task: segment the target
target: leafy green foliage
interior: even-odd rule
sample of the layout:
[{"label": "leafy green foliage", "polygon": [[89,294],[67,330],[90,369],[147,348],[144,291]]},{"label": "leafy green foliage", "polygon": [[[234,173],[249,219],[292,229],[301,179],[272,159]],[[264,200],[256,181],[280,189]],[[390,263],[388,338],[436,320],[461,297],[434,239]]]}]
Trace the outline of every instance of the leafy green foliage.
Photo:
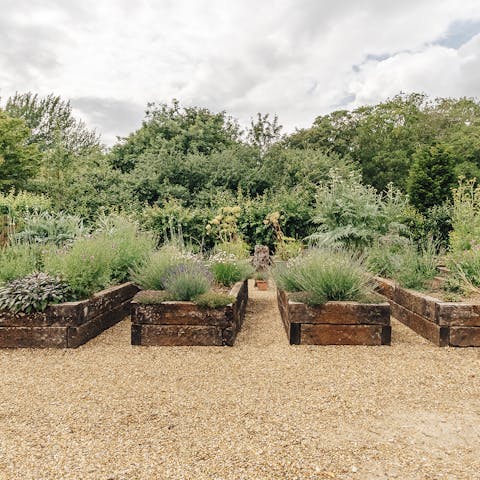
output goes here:
[{"label": "leafy green foliage", "polygon": [[370,281],[361,261],[345,250],[332,250],[314,249],[307,254],[291,261],[284,265],[276,266],[273,271],[274,279],[279,287],[290,292],[305,292],[308,303],[315,305],[323,304],[329,301],[364,301],[371,292]]},{"label": "leafy green foliage", "polygon": [[317,118],[311,128],[297,131],[285,139],[285,144],[291,148],[312,148],[328,154],[336,154],[350,159],[360,168],[364,178],[379,191],[383,191],[390,182],[403,191],[406,191],[409,174],[413,161],[413,157],[418,148],[429,147],[438,142],[449,146],[457,164],[457,173],[468,173],[468,169],[472,172],[479,166],[480,110],[480,103],[473,99],[462,98],[458,99],[429,99],[426,95],[415,93],[408,95],[401,94],[376,105],[360,107],[352,111],[341,110]]},{"label": "leafy green foliage", "polygon": [[46,254],[44,258],[45,271],[53,275],[62,275],[70,286],[74,298],[79,299],[87,298],[93,293],[102,290],[110,284],[112,277],[112,265],[115,259],[115,251],[112,244],[112,241],[105,236],[83,238],[77,239],[73,244],[70,249],[66,250],[51,251]]},{"label": "leafy green foliage", "polygon": [[80,217],[63,213],[64,212],[54,213],[45,211],[41,212],[26,212],[19,220],[20,224],[17,228],[17,233],[13,235],[14,240],[21,243],[40,244],[52,244],[60,246],[72,243],[74,239],[86,233],[82,220]]},{"label": "leafy green foliage", "polygon": [[148,232],[142,231],[136,223],[122,216],[116,215],[102,216],[97,223],[98,227],[96,233],[99,238],[103,237],[108,244],[109,241],[114,254],[111,263],[111,278],[114,283],[121,283],[127,281],[130,274],[130,269],[136,265],[140,265],[144,263],[148,257],[154,250],[157,242],[155,236]]},{"label": "leafy green foliage", "polygon": [[451,190],[454,185],[455,180],[454,165],[454,159],[447,146],[440,145],[420,148],[413,156],[413,164],[410,171],[407,188],[412,204],[422,212],[436,205],[440,205],[451,197]]},{"label": "leafy green foliage", "polygon": [[166,274],[175,266],[182,263],[183,259],[180,252],[176,248],[168,247],[163,247],[158,251],[154,252],[147,260],[140,265],[136,266],[131,275],[132,280],[138,285],[147,290],[162,290],[166,288],[164,282]]},{"label": "leafy green foliage", "polygon": [[362,184],[358,174],[352,173],[345,177],[340,176],[336,171],[332,171],[330,181],[324,184],[318,189],[316,213],[313,220],[319,226],[319,230],[308,237],[311,242],[318,245],[334,246],[339,245],[344,247],[361,249],[372,244],[376,236],[383,235],[392,230],[401,230],[403,226],[400,222],[403,211],[407,204],[406,199],[397,191],[391,188],[383,195],[377,193],[373,187]]},{"label": "leafy green foliage", "polygon": [[6,192],[12,189],[18,190],[24,188],[29,180],[37,173],[39,165],[40,156],[36,145],[28,144],[29,130],[22,119],[12,118],[0,109],[0,191]]},{"label": "leafy green foliage", "polygon": [[22,191],[16,192],[11,190],[7,193],[0,193],[0,214],[9,215],[12,219],[16,220],[19,216],[30,213],[50,211],[52,208],[52,203],[50,199],[44,195],[31,193],[32,192]]},{"label": "leafy green foliage", "polygon": [[376,274],[386,276],[398,281],[400,285],[406,288],[421,290],[426,288],[428,284],[437,274],[438,254],[437,255],[438,248],[434,241],[430,240],[420,246],[405,238],[391,236],[385,237],[378,242],[369,250],[367,262],[371,270]]},{"label": "leafy green foliage", "polygon": [[218,284],[230,287],[235,283],[249,278],[253,273],[253,268],[247,261],[239,259],[231,255],[216,255],[210,260],[211,264],[210,268],[213,274],[215,280]]},{"label": "leafy green foliage", "polygon": [[44,273],[34,273],[25,277],[13,280],[4,285],[0,286],[0,310],[8,310],[14,313],[23,312],[28,313],[38,311],[44,311],[49,304],[60,303],[68,300],[70,294],[68,285],[58,277],[53,277]]},{"label": "leafy green foliage", "polygon": [[69,101],[64,101],[58,96],[51,94],[45,97],[41,97],[37,94],[29,92],[22,94],[18,93],[7,99],[5,110],[12,117],[23,119],[30,131],[28,142],[39,145],[42,150],[52,149],[59,141],[67,152],[77,154],[99,147],[99,139],[96,133],[87,129],[85,123],[73,118],[72,109]]},{"label": "leafy green foliage", "polygon": [[208,155],[222,150],[233,145],[237,141],[239,134],[239,129],[237,124],[223,112],[219,113],[212,113],[207,108],[189,107],[183,107],[174,99],[171,105],[150,103],[146,112],[146,117],[141,128],[127,138],[114,148],[112,158],[112,165],[124,172],[131,171],[136,164],[139,156],[143,154],[157,154],[161,152],[177,152],[182,154],[197,153]]},{"label": "leafy green foliage", "polygon": [[453,191],[452,225],[453,230],[450,235],[450,241],[452,253],[455,254],[474,248],[478,243],[480,236],[480,187],[475,180],[469,180],[461,179],[457,188]]},{"label": "leafy green foliage", "polygon": [[53,274],[62,275],[70,286],[75,298],[86,298],[95,292],[103,289],[112,284],[119,283],[128,280],[132,267],[142,264],[153,250],[155,243],[154,237],[150,234],[139,231],[138,226],[121,217],[114,216],[103,219],[100,227],[95,234],[89,237],[81,237],[75,240],[70,248],[66,249],[47,252],[44,258],[45,270]]},{"label": "leafy green foliage", "polygon": [[11,246],[0,248],[0,283],[9,281],[20,278],[32,273],[36,270],[41,267],[41,253],[38,247],[27,244],[13,244]]},{"label": "leafy green foliage", "polygon": [[450,233],[450,240],[451,248],[448,257],[448,264],[451,270],[454,278],[465,287],[472,288],[480,288],[480,187],[474,179],[460,179],[458,186],[453,192],[452,225],[453,229]]}]

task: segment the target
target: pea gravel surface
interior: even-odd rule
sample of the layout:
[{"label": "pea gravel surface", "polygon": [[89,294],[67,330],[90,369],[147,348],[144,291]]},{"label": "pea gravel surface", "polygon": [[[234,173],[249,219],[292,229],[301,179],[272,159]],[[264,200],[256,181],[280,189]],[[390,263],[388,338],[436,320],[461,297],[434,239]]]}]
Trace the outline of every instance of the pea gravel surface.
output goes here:
[{"label": "pea gravel surface", "polygon": [[138,479],[357,479],[480,479],[480,349],[436,348],[394,320],[392,346],[375,347],[321,346],[289,346],[280,320],[274,291],[258,292],[250,285],[251,296],[246,321],[234,347],[130,347],[130,325],[127,319],[77,350],[0,350],[0,479],[30,480],[63,479],[127,480]]}]

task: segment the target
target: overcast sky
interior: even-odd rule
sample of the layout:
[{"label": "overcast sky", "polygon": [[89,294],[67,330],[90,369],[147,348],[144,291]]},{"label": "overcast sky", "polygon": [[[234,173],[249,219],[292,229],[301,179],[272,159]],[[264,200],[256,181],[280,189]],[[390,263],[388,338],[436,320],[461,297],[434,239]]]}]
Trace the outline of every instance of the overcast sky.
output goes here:
[{"label": "overcast sky", "polygon": [[225,110],[245,124],[257,112],[277,114],[287,131],[310,125],[316,116],[341,108],[351,108],[362,104],[378,102],[401,91],[425,92],[434,96],[480,96],[480,0],[113,0],[0,0],[0,96],[4,99],[15,92],[33,91],[43,94],[53,92],[71,100],[77,114],[100,132],[105,143],[111,144],[117,135],[123,136],[140,126],[146,104],[150,101],[163,102],[176,98],[185,104],[205,106],[215,111]]}]

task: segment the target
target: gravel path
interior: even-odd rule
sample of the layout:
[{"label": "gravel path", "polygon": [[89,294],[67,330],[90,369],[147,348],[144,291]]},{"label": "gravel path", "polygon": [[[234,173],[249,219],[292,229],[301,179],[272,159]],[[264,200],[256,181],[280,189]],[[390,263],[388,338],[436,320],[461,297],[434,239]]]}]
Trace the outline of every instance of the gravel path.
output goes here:
[{"label": "gravel path", "polygon": [[235,347],[130,347],[128,321],[124,321],[77,350],[0,350],[0,478],[29,480],[64,479],[86,480],[183,479],[401,479],[480,479],[480,349],[442,349],[431,345],[395,321],[392,347],[341,347],[289,346],[280,321],[273,291],[257,292],[252,287],[248,315]]}]

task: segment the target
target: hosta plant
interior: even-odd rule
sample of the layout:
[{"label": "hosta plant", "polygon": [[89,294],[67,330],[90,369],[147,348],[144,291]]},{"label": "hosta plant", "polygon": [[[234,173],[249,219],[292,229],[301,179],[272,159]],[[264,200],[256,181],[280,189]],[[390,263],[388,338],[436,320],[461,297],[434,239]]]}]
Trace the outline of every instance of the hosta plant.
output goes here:
[{"label": "hosta plant", "polygon": [[68,300],[70,296],[69,286],[58,277],[52,276],[45,273],[33,273],[22,278],[8,282],[0,287],[0,310],[8,310],[14,313],[23,312],[28,313],[38,311],[44,311],[49,304],[60,303]]}]

